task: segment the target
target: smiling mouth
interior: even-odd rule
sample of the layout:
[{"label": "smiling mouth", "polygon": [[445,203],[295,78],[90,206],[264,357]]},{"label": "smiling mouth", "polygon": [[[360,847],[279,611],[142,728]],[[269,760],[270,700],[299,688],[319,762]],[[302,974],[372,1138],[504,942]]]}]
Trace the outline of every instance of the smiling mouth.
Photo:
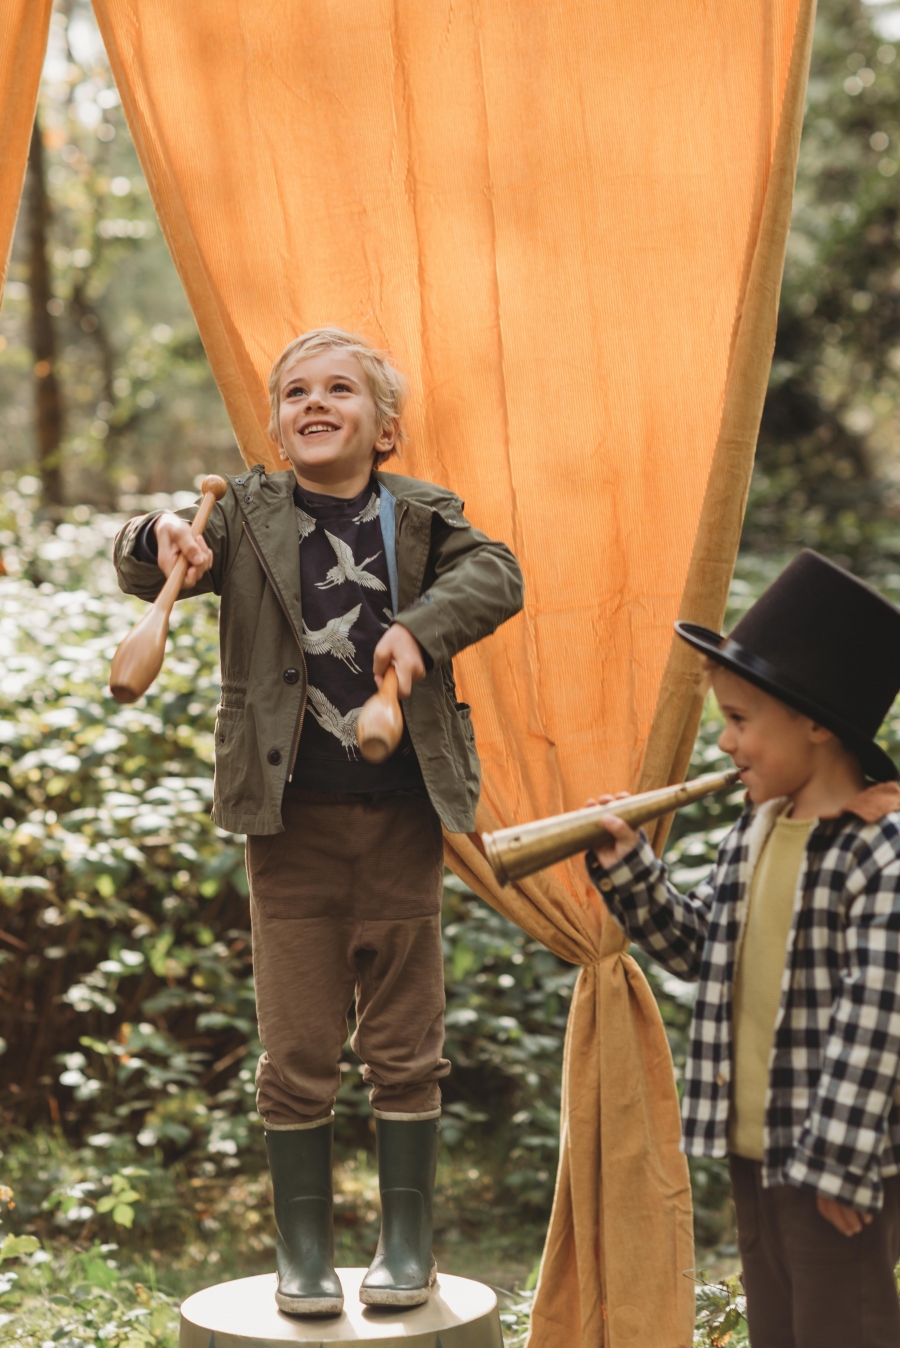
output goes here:
[{"label": "smiling mouth", "polygon": [[303,427],[300,433],[302,437],[323,433],[330,433],[339,429],[335,424],[324,422],[315,422]]}]

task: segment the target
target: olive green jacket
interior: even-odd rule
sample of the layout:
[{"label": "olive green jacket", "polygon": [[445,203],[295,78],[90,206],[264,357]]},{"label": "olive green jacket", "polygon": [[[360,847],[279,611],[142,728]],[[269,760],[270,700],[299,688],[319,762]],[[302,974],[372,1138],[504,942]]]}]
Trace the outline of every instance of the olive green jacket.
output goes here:
[{"label": "olive green jacket", "polygon": [[[228,481],[228,492],[214,508],[203,534],[215,557],[212,567],[194,590],[183,590],[181,597],[212,591],[221,595],[220,627],[222,695],[216,719],[213,822],[235,833],[270,834],[282,831],[281,797],[296,754],[307,697],[307,675],[300,639],[302,616],[293,472],[268,473],[258,465]],[[405,716],[429,795],[446,829],[456,832],[472,831],[480,786],[480,771],[468,705],[457,701],[451,660],[462,649],[488,635],[523,606],[523,582],[517,562],[505,544],[490,540],[464,519],[462,501],[443,488],[400,475],[378,473],[383,495],[381,520],[396,619],[415,636],[433,666],[404,703]],[[121,589],[152,602],[164,582],[160,569],[131,555],[146,516],[129,521],[115,541],[115,561]],[[183,519],[192,519],[197,506],[178,512]]]}]

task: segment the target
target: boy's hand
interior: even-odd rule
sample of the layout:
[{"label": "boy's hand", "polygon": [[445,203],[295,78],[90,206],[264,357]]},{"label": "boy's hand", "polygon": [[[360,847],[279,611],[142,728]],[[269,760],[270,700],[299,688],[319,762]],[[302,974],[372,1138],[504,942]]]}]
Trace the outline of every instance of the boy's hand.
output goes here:
[{"label": "boy's hand", "polygon": [[157,565],[166,577],[170,575],[179,555],[184,554],[189,564],[183,584],[185,589],[193,588],[213,564],[213,554],[202,536],[196,537],[192,534],[190,524],[171,513],[165,512],[156,520],[155,529],[158,550]]},{"label": "boy's hand", "polygon": [[[639,835],[631,826],[614,814],[603,816],[602,822],[615,839],[614,845],[593,849],[591,854],[606,870],[610,869],[625,857],[638,843]],[[621,792],[616,795],[603,795],[598,800],[590,799],[585,803],[589,807],[606,804],[616,800],[627,798],[629,793]]]},{"label": "boy's hand", "polygon": [[387,669],[393,664],[397,675],[399,694],[400,698],[408,698],[413,685],[425,677],[426,669],[421,649],[417,641],[406,627],[394,623],[376,644],[373,666],[376,684],[380,688]]},{"label": "boy's hand", "polygon": [[872,1215],[868,1213],[861,1213],[852,1207],[841,1203],[829,1197],[817,1195],[817,1205],[820,1215],[833,1225],[841,1234],[850,1237],[862,1231],[864,1226],[872,1222]]}]

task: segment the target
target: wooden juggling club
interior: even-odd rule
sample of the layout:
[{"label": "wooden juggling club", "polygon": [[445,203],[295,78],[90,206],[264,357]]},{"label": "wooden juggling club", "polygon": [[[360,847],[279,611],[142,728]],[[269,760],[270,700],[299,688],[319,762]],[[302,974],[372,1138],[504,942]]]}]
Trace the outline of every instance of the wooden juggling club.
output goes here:
[{"label": "wooden juggling club", "polygon": [[[147,691],[157,677],[163,662],[171,610],[181,590],[188,567],[187,560],[182,553],[178,558],[162,589],[149,610],[120,644],[112,661],[109,684],[112,695],[121,703],[133,703]],[[215,503],[225,495],[228,485],[222,477],[211,475],[204,478],[201,484],[202,500],[191,525],[191,532],[196,537],[203,532]]]},{"label": "wooden juggling club", "polygon": [[403,718],[399,703],[397,673],[392,664],[385,673],[380,690],[366,701],[360,712],[356,726],[357,741],[364,758],[370,762],[379,763],[385,760],[397,749],[403,732]]}]

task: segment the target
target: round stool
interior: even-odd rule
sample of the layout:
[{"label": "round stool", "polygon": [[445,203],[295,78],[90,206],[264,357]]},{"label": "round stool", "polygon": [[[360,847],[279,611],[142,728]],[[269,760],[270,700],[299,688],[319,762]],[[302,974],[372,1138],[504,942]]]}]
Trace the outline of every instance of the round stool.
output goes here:
[{"label": "round stool", "polygon": [[181,1306],[180,1348],[278,1348],[282,1345],[305,1344],[372,1343],[381,1348],[503,1348],[496,1296],[487,1286],[469,1279],[439,1274],[428,1303],[405,1310],[366,1307],[359,1301],[358,1292],[365,1268],[337,1269],[345,1295],[345,1308],[340,1316],[302,1317],[283,1314],[274,1301],[276,1278],[274,1273],[222,1283],[189,1296]]}]

